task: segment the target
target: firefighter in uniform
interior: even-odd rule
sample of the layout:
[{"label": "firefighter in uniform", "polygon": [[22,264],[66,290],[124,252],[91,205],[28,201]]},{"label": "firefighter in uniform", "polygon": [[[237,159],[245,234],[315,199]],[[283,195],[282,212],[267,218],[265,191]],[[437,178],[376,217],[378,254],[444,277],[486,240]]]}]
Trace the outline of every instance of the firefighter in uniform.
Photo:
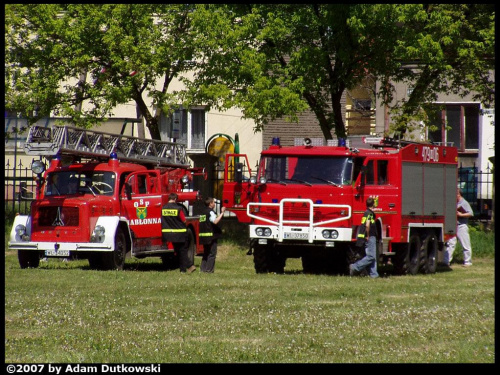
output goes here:
[{"label": "firefighter in uniform", "polygon": [[210,197],[205,200],[205,208],[200,217],[200,229],[199,238],[200,242],[204,247],[204,251],[200,268],[201,272],[212,273],[214,272],[215,263],[217,252],[217,240],[221,237],[222,232],[218,224],[222,218],[226,208],[222,206],[220,215],[217,215],[214,210],[215,204],[215,199]]},{"label": "firefighter in uniform", "polygon": [[190,260],[188,256],[188,240],[186,222],[186,218],[182,207],[176,202],[178,197],[176,193],[171,193],[167,204],[162,207],[161,226],[162,224],[162,238],[164,243],[168,242],[172,242],[175,250],[179,257],[180,272],[186,272],[190,273],[196,270],[195,264],[189,264]]},{"label": "firefighter in uniform", "polygon": [[372,210],[374,206],[374,199],[370,197],[366,200],[366,206],[367,208],[362,218],[357,238],[356,246],[360,247],[365,246],[366,256],[349,266],[351,276],[359,274],[363,269],[367,269],[370,277],[375,278],[379,277],[377,270],[376,242],[377,230],[375,223],[375,214]]}]

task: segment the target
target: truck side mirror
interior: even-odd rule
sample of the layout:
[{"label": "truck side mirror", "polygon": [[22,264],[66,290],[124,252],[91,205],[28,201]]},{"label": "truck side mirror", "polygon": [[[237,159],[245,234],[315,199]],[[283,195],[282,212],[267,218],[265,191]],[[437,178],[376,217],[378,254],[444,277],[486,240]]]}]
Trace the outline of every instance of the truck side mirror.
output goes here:
[{"label": "truck side mirror", "polygon": [[359,175],[360,181],[360,185],[357,185],[356,187],[357,189],[362,188],[365,186],[366,182],[366,171],[367,167],[366,166],[362,166]]},{"label": "truck side mirror", "polygon": [[235,180],[237,183],[241,183],[243,179],[243,163],[236,163],[235,166]]}]

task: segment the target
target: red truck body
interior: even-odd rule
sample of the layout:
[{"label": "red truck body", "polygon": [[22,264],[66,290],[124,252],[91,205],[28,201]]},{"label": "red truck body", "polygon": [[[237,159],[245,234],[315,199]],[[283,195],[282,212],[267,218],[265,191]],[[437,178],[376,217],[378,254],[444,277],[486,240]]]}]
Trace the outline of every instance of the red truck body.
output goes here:
[{"label": "red truck body", "polygon": [[376,148],[355,148],[331,146],[314,146],[310,145],[283,147],[275,144],[262,152],[257,174],[252,177],[249,169],[246,176],[237,173],[246,155],[227,155],[223,201],[227,208],[235,214],[240,222],[248,223],[251,242],[257,272],[282,272],[287,258],[300,256],[305,270],[346,272],[356,250],[354,245],[358,227],[366,207],[366,198],[373,197],[376,203],[375,210],[379,235],[377,246],[380,261],[392,260],[398,273],[435,272],[439,253],[445,243],[456,231],[457,151],[455,147],[416,143],[401,146],[380,139]]},{"label": "red truck body", "polygon": [[81,155],[89,155],[78,151],[79,147],[64,146],[63,152],[76,159],[62,164],[60,154],[53,157],[48,168],[43,175],[39,173],[36,198],[32,203],[30,216],[20,215],[15,218],[8,249],[17,250],[21,267],[37,267],[41,257],[69,257],[88,258],[91,268],[104,269],[123,269],[126,254],[139,258],[155,256],[161,258],[166,268],[177,268],[178,258],[171,243],[163,244],[161,228],[161,209],[168,201],[169,193],[176,192],[186,214],[189,238],[189,254],[191,258],[203,254],[203,246],[198,243],[199,216],[192,215],[192,206],[200,203],[198,193],[190,188],[194,175],[201,172],[186,165],[159,166],[142,159],[135,162],[121,162],[115,152],[110,156],[102,155],[98,158],[85,162],[79,161]]}]

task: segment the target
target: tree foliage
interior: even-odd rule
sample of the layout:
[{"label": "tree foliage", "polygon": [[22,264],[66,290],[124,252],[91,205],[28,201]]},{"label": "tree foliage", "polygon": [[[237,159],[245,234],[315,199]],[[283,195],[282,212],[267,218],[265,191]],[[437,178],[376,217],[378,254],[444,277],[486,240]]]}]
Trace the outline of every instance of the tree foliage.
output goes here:
[{"label": "tree foliage", "polygon": [[[411,128],[412,119],[427,120],[426,104],[436,101],[438,94],[455,94],[463,97],[471,93],[473,99],[481,102],[484,106],[489,107],[494,104],[494,81],[495,57],[494,46],[495,24],[495,7],[491,4],[423,4],[397,5],[398,20],[401,24],[397,47],[394,51],[394,60],[398,62],[397,69],[380,74],[378,78],[383,82],[405,82],[413,89],[408,99],[399,101],[393,107],[394,116],[393,130],[403,133]],[[385,103],[390,104],[393,99],[394,84],[386,84],[378,93]]]},{"label": "tree foliage", "polygon": [[[473,92],[486,106],[494,102],[494,82],[491,73],[494,68],[494,6],[486,4],[214,4],[182,5],[144,4],[8,4],[6,8],[5,63],[7,109],[20,112],[32,122],[51,113],[72,118],[77,125],[89,126],[111,115],[117,105],[135,101],[154,139],[159,138],[158,117],[153,109],[169,110],[180,104],[187,106],[204,104],[222,111],[235,106],[242,110],[244,117],[255,120],[256,130],[261,130],[266,123],[280,117],[297,120],[297,114],[308,109],[314,113],[325,138],[345,137],[346,131],[341,109],[341,99],[346,90],[356,87],[367,77],[375,77],[382,83],[378,94],[381,101],[391,106],[395,114],[394,130],[404,132],[415,117],[421,115],[424,104],[434,101],[438,93],[468,94]],[[394,84],[403,81],[414,89],[407,100],[394,100]],[[174,91],[170,85],[175,78],[185,84],[186,90]]]},{"label": "tree foliage", "polygon": [[159,139],[158,119],[154,113],[153,108],[165,109],[179,102],[175,92],[169,92],[169,86],[174,78],[190,69],[190,63],[194,52],[189,23],[190,5],[139,4],[8,4],[6,8],[5,62],[6,70],[6,107],[27,117],[31,123],[52,113],[58,116],[70,117],[77,125],[88,127],[101,121],[112,114],[117,105],[135,101],[153,137]]},{"label": "tree foliage", "polygon": [[[403,133],[412,119],[419,115],[423,104],[436,98],[437,92],[467,94],[472,90],[476,91],[479,99],[488,105],[494,100],[494,83],[490,74],[494,66],[494,8],[488,5],[354,4],[245,4],[241,5],[204,5],[197,10],[193,23],[203,34],[204,54],[193,89],[194,95],[221,108],[229,104],[242,108],[246,116],[256,119],[258,128],[279,116],[287,115],[294,119],[297,112],[307,107],[315,113],[326,140],[332,138],[332,131],[339,137],[345,137],[346,132],[341,113],[341,98],[345,91],[359,85],[366,76],[376,77],[384,83],[379,93],[381,102],[392,106],[397,114],[394,129]],[[413,87],[413,92],[407,101],[393,102],[394,84],[404,81]],[[412,62],[416,68],[411,70],[407,62]]]}]

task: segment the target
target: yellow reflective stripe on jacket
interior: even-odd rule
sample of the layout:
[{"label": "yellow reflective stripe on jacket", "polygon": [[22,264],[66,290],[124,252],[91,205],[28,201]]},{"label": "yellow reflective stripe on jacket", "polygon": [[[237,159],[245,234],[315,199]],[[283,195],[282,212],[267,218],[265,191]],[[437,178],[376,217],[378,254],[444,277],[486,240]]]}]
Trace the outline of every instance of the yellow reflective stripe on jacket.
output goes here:
[{"label": "yellow reflective stripe on jacket", "polygon": [[213,232],[207,232],[203,233],[199,233],[199,237],[208,237],[213,236]]},{"label": "yellow reflective stripe on jacket", "polygon": [[162,232],[177,232],[175,233],[180,232],[185,232],[188,230],[186,229],[162,229]]}]

